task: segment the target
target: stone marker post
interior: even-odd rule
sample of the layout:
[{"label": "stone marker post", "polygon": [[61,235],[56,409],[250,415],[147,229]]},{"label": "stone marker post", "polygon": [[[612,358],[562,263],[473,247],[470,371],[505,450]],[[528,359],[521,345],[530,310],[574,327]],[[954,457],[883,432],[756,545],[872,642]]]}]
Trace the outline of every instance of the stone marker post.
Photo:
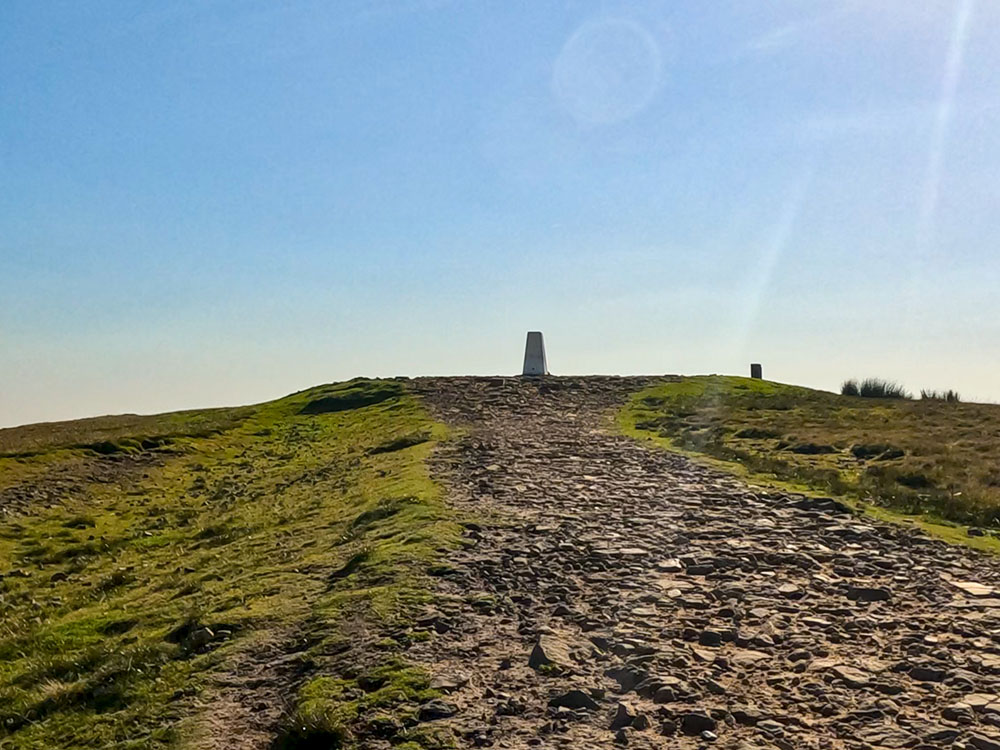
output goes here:
[{"label": "stone marker post", "polygon": [[762,370],[762,365],[755,363],[750,365],[751,373],[751,378],[756,379],[763,379]]},{"label": "stone marker post", "polygon": [[546,358],[542,332],[528,332],[527,335],[522,375],[527,376],[538,376],[548,374]]}]

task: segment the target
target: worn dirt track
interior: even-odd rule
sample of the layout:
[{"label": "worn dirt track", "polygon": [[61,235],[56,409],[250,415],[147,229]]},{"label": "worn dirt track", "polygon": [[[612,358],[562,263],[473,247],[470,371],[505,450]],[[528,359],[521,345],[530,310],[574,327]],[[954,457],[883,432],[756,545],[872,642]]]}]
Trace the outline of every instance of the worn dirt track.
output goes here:
[{"label": "worn dirt track", "polygon": [[956,582],[1000,583],[1000,572],[991,557],[936,542],[914,531],[858,519],[835,504],[786,494],[756,491],[733,478],[616,434],[609,417],[646,380],[607,378],[442,378],[411,381],[437,417],[464,431],[438,453],[433,468],[455,506],[479,521],[466,528],[467,546],[453,554],[452,568],[439,578],[438,602],[419,621],[434,636],[408,653],[433,673],[447,696],[421,710],[428,723],[453,729],[461,747],[644,748],[742,747],[819,748],[1000,748],[1000,606],[989,590],[963,590]]}]

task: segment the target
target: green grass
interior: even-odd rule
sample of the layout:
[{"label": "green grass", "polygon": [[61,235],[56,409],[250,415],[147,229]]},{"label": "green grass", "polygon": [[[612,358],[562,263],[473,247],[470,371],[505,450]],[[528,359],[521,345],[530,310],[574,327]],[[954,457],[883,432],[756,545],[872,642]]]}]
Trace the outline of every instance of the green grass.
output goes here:
[{"label": "green grass", "polygon": [[[1000,406],[930,400],[866,399],[739,377],[709,376],[680,379],[654,386],[636,394],[619,419],[624,432],[640,438],[654,438],[672,448],[712,458],[714,462],[760,481],[843,497],[875,506],[883,518],[901,514],[924,525],[942,522],[996,527],[1000,521],[1000,472],[994,462],[1000,448]],[[991,538],[974,542],[975,546],[993,546]],[[961,536],[944,530],[945,536]]]},{"label": "green grass", "polygon": [[[144,417],[117,417],[0,431],[0,492],[53,487],[53,507],[29,503],[14,516],[0,518],[0,748],[155,748],[181,745],[199,732],[198,706],[211,703],[212,676],[224,672],[237,656],[263,641],[294,637],[308,645],[287,728],[289,732],[329,732],[344,747],[351,747],[356,730],[377,717],[412,710],[412,702],[426,697],[426,678],[404,662],[410,615],[429,598],[426,573],[461,536],[423,462],[445,431],[394,381],[353,381],[312,389],[260,406]],[[392,632],[398,648],[373,651],[356,674],[344,674],[344,650],[360,644],[354,633],[362,620],[372,632]],[[377,673],[383,684],[359,701],[357,681]],[[436,747],[437,739],[417,736],[413,746]]]}]

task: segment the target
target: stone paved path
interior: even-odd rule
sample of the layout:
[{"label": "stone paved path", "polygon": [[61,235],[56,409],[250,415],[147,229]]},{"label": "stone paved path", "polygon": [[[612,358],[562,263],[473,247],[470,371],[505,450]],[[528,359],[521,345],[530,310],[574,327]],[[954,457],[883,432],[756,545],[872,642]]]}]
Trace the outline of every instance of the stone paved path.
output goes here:
[{"label": "stone paved path", "polygon": [[992,559],[906,530],[857,519],[833,503],[752,490],[738,481],[614,434],[608,415],[645,382],[639,379],[585,378],[527,382],[517,379],[453,378],[412,381],[439,418],[465,429],[465,436],[440,452],[433,467],[457,507],[482,519],[466,529],[467,546],[453,555],[453,569],[440,577],[439,601],[419,622],[433,636],[409,653],[427,665],[447,695],[421,711],[429,724],[454,728],[461,747],[529,748],[697,748],[1000,748],[1000,615],[1000,602],[989,589],[958,585],[967,581],[1000,586],[1000,570]]}]

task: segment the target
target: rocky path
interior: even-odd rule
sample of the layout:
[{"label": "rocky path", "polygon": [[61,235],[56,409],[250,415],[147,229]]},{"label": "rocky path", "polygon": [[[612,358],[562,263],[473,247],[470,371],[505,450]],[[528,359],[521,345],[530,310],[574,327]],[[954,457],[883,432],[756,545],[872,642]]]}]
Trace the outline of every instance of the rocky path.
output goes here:
[{"label": "rocky path", "polygon": [[643,380],[600,378],[519,380],[455,378],[412,381],[438,416],[466,433],[437,456],[434,468],[458,508],[480,519],[440,580],[439,601],[419,622],[433,636],[409,653],[429,667],[446,697],[421,708],[421,718],[434,726],[451,727],[462,747],[529,748],[802,748],[1000,748],[1000,594],[994,599],[990,585],[1000,585],[1000,570],[991,559],[899,528],[877,525],[844,512],[837,504],[782,494],[757,492],[730,478],[615,434],[608,417]]}]

